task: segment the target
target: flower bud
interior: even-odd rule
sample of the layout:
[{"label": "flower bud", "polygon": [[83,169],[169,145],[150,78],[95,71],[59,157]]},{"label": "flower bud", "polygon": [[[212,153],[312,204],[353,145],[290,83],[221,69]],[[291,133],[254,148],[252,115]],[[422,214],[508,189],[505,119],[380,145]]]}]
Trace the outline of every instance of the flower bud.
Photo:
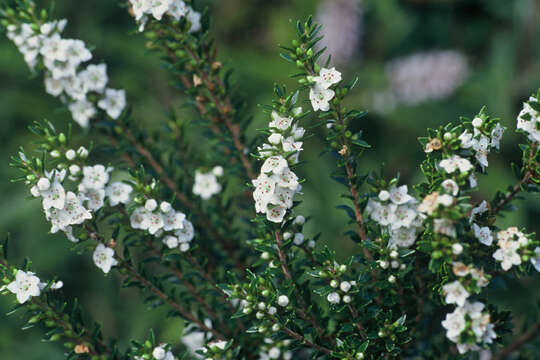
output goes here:
[{"label": "flower bud", "polygon": [[286,307],[289,303],[289,299],[286,295],[282,295],[278,297],[278,305],[282,307]]}]

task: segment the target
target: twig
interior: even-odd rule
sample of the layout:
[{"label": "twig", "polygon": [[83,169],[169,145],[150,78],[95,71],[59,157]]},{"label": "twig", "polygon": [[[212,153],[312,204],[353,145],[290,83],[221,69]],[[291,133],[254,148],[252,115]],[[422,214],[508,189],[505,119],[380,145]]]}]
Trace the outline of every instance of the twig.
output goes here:
[{"label": "twig", "polygon": [[504,348],[498,353],[493,356],[491,360],[502,360],[513,352],[519,349],[536,336],[540,330],[540,320],[538,320],[533,326],[515,340],[515,341]]}]

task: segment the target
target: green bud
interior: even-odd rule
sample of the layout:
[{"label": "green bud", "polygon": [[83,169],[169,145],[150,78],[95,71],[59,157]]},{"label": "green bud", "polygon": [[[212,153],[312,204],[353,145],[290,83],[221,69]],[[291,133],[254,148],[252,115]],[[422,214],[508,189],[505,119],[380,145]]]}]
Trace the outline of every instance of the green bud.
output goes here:
[{"label": "green bud", "polygon": [[315,72],[318,73],[319,73],[321,69],[319,65],[317,64],[315,64],[314,69]]},{"label": "green bud", "polygon": [[297,67],[302,69],[303,67],[304,69],[304,66],[302,62],[303,61],[297,60],[296,63]]},{"label": "green bud", "polygon": [[295,39],[293,41],[292,39],[292,44],[294,47],[298,47],[299,45],[298,41]]},{"label": "green bud", "polygon": [[314,53],[312,48],[310,48],[307,52],[307,54],[308,58],[309,58],[313,57]]},{"label": "green bud", "polygon": [[52,341],[56,341],[60,340],[62,336],[60,335],[62,334],[53,334],[55,335],[51,336],[49,340]]},{"label": "green bud", "polygon": [[263,297],[266,297],[270,296],[270,291],[268,289],[264,289],[266,290],[263,290],[261,294],[262,294]]}]

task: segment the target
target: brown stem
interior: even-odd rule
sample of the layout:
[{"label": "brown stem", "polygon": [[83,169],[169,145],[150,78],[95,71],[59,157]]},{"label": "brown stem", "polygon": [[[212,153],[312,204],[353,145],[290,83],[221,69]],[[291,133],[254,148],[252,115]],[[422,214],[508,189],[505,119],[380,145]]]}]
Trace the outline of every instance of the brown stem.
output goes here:
[{"label": "brown stem", "polygon": [[537,335],[540,330],[540,320],[538,320],[533,326],[515,340],[515,341],[504,348],[498,353],[493,356],[491,360],[503,360],[514,351],[518,350]]},{"label": "brown stem", "polygon": [[[289,328],[285,326],[280,324],[281,330],[283,331],[292,338],[306,345],[326,354],[329,355],[332,353],[332,350],[314,343]],[[269,319],[274,323],[279,323],[274,319]]]},{"label": "brown stem", "polygon": [[174,194],[181,204],[197,215],[200,220],[201,224],[221,245],[238,268],[244,272],[246,267],[238,258],[236,254],[236,249],[233,245],[232,241],[223,237],[215,228],[209,218],[200,210],[198,206],[194,203],[178,189],[175,183],[166,173],[161,165],[155,159],[149,150],[139,143],[129,128],[123,125],[123,130],[126,137],[130,143],[137,151],[147,161],[157,174],[161,180]]},{"label": "brown stem", "polygon": [[280,263],[282,271],[286,279],[293,285],[297,300],[301,308],[296,310],[298,316],[310,323],[316,331],[320,338],[326,338],[330,340],[335,345],[335,339],[333,335],[325,336],[323,331],[319,325],[315,320],[312,314],[307,312],[307,307],[302,295],[298,291],[295,285],[290,272],[288,268],[286,255],[282,247],[282,240],[280,230],[276,230],[275,235]]}]

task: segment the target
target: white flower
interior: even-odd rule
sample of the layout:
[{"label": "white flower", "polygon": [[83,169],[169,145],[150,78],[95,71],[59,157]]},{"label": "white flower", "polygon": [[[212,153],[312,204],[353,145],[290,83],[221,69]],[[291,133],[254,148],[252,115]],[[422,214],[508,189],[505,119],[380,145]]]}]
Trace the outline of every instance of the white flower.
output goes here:
[{"label": "white flower", "polygon": [[45,191],[49,189],[51,185],[49,179],[45,177],[41,177],[38,181],[37,183],[37,187],[39,190],[40,191]]},{"label": "white flower", "polygon": [[16,277],[14,281],[7,285],[7,289],[11,292],[16,295],[17,300],[21,305],[30,299],[30,297],[35,297],[40,295],[40,279],[36,277],[34,273],[30,272],[25,272],[22,270],[17,270]]},{"label": "white flower", "polygon": [[111,206],[115,206],[120,203],[127,204],[130,200],[130,195],[132,191],[132,187],[130,185],[120,182],[114,182],[106,187],[105,192]]},{"label": "white flower", "polygon": [[45,88],[47,93],[51,95],[56,97],[60,95],[64,90],[64,80],[60,79],[55,79],[51,77],[48,73],[45,77]]},{"label": "white flower", "polygon": [[536,247],[534,251],[534,255],[530,260],[535,269],[539,272],[540,272],[540,247]]},{"label": "white flower", "polygon": [[105,89],[105,97],[101,99],[98,103],[98,107],[106,111],[106,112],[111,118],[116,119],[120,116],[126,105],[126,100],[125,91],[123,90]]},{"label": "white flower", "polygon": [[451,195],[445,194],[441,195],[437,198],[437,203],[446,207],[453,205],[454,199]]},{"label": "white flower", "polygon": [[74,121],[78,123],[81,127],[86,128],[88,127],[90,119],[92,119],[96,114],[96,110],[93,104],[86,100],[81,100],[72,103],[69,105],[69,109],[71,112]]},{"label": "white flower", "polygon": [[156,209],[158,205],[156,200],[154,199],[148,199],[145,203],[145,207],[148,211],[152,212]]},{"label": "white flower", "polygon": [[222,190],[221,186],[218,182],[215,174],[211,173],[202,173],[196,170],[195,178],[195,182],[193,188],[193,192],[195,195],[199,195],[202,199],[206,200],[217,194]]},{"label": "white flower", "polygon": [[404,227],[400,228],[391,230],[390,234],[391,236],[390,240],[389,245],[395,245],[402,248],[407,248],[413,245],[416,239],[417,235],[417,230],[414,228],[407,228]]},{"label": "white flower", "polygon": [[79,73],[79,77],[81,78],[84,83],[86,88],[90,91],[94,91],[100,93],[104,91],[108,81],[107,71],[106,64],[94,65],[96,64],[89,64],[87,68]]},{"label": "white flower", "polygon": [[501,126],[499,122],[491,132],[491,143],[490,145],[498,150],[499,150],[500,146],[500,141],[506,128]]},{"label": "white flower", "polygon": [[348,292],[350,290],[351,286],[350,282],[346,281],[344,281],[340,283],[340,289],[344,292]]},{"label": "white flower", "polygon": [[271,209],[268,209],[266,213],[267,217],[267,221],[268,220],[275,223],[281,223],[286,213],[286,208],[279,206],[275,206]]},{"label": "white flower", "polygon": [[166,231],[170,231],[175,230],[182,229],[184,225],[184,221],[186,217],[185,213],[174,211],[176,210],[172,209],[169,212],[162,214],[163,222],[163,229]]},{"label": "white flower", "polygon": [[460,282],[456,280],[456,281],[443,285],[443,293],[445,296],[445,302],[448,304],[456,304],[459,306],[463,306],[466,300],[470,295]]},{"label": "white flower", "polygon": [[169,7],[168,13],[172,16],[177,20],[186,15],[188,11],[188,6],[181,0],[173,0]]},{"label": "white flower", "polygon": [[276,128],[280,130],[285,130],[289,129],[292,123],[293,119],[290,117],[283,117],[279,115],[276,111],[273,111],[271,115],[273,120],[269,123],[269,127],[272,128]]},{"label": "white flower", "polygon": [[482,135],[480,140],[476,142],[473,146],[473,148],[476,152],[475,157],[478,162],[482,167],[483,168],[487,168],[488,164],[487,156],[489,152],[489,148],[490,142],[489,138],[483,135]]},{"label": "white flower", "polygon": [[330,105],[329,101],[333,99],[335,95],[334,91],[330,89],[326,89],[322,88],[316,83],[310,90],[309,97],[314,111],[318,111],[320,110],[325,112],[330,109]]},{"label": "white flower", "polygon": [[212,169],[212,173],[217,177],[219,177],[223,176],[224,172],[224,170],[222,166],[216,166]]},{"label": "white flower", "polygon": [[139,207],[134,210],[134,211],[130,217],[130,221],[132,229],[140,229],[145,230],[146,228],[147,230],[150,225],[150,219],[149,217],[150,213],[143,207]]},{"label": "white flower", "polygon": [[99,164],[94,166],[87,166],[83,167],[83,174],[84,176],[81,183],[85,188],[90,189],[103,189],[109,180],[109,173],[105,166]]},{"label": "white flower", "polygon": [[442,160],[438,165],[445,170],[449,174],[454,172],[459,169],[460,172],[465,173],[471,170],[473,167],[468,159],[462,158],[456,155],[452,155],[452,157]]},{"label": "white flower", "polygon": [[297,216],[296,216],[293,222],[293,224],[298,225],[304,225],[306,220],[304,216],[300,215],[299,215]]},{"label": "white flower", "polygon": [[98,267],[105,273],[109,273],[111,267],[117,265],[118,263],[116,259],[114,259],[114,249],[107,247],[100,242],[96,248],[93,254],[93,260],[97,267]]},{"label": "white flower", "polygon": [[327,295],[327,301],[332,304],[338,304],[341,300],[340,295],[336,292],[332,292]]},{"label": "white flower", "polygon": [[208,347],[214,350],[223,350],[225,349],[227,345],[227,341],[222,340],[220,341],[215,341],[208,344]]},{"label": "white flower", "polygon": [[178,239],[180,243],[186,243],[191,242],[194,236],[194,228],[192,223],[188,220],[184,219],[183,223],[182,228],[175,231],[175,235]]},{"label": "white flower", "polygon": [[389,191],[390,195],[390,198],[393,203],[400,205],[400,204],[404,204],[414,199],[407,193],[408,191],[407,185],[403,185],[399,187],[393,186],[392,186]]},{"label": "white flower", "polygon": [[491,245],[493,241],[493,237],[491,231],[488,227],[481,227],[474,223],[473,222],[472,227],[475,237],[483,244],[488,246],[492,246]]},{"label": "white flower", "polygon": [[314,78],[318,85],[320,85],[323,89],[327,89],[331,86],[340,82],[342,79],[341,73],[334,68],[336,67],[334,67],[330,69],[326,68],[322,68],[320,71],[319,76]]},{"label": "white flower", "polygon": [[384,201],[388,201],[386,200],[390,199],[390,194],[387,190],[383,190],[379,192],[378,196],[379,200]]},{"label": "white flower", "polygon": [[176,248],[179,244],[178,238],[177,238],[174,236],[168,235],[170,236],[167,236],[162,240],[165,245],[167,245],[167,247],[171,249]]},{"label": "white flower", "polygon": [[452,313],[447,314],[445,319],[446,320],[442,321],[442,325],[447,331],[446,335],[450,340],[458,338],[461,333],[466,327],[466,323],[464,315],[464,310],[458,306]]},{"label": "white flower", "polygon": [[76,157],[76,153],[75,150],[71,149],[70,149],[68,150],[67,150],[65,154],[66,158],[66,159],[71,161],[72,160]]},{"label": "white flower", "polygon": [[201,23],[201,14],[190,7],[188,5],[188,11],[186,15],[187,20],[191,23],[191,26],[189,30],[190,33],[198,32],[202,28]]},{"label": "white flower", "polygon": [[273,156],[266,159],[261,168],[261,172],[264,173],[268,173],[272,172],[275,174],[281,174],[287,167],[288,169],[288,164],[286,160],[281,156]]},{"label": "white flower", "polygon": [[277,301],[279,306],[284,307],[286,307],[289,303],[289,298],[285,295],[280,295]]},{"label": "white flower", "polygon": [[304,241],[304,235],[301,233],[296,233],[294,237],[293,242],[294,244],[300,246]]},{"label": "white flower", "polygon": [[268,137],[268,142],[274,145],[278,145],[281,141],[282,139],[282,135],[278,133],[274,133]]},{"label": "white flower", "polygon": [[417,215],[417,211],[413,208],[406,205],[402,205],[397,207],[394,213],[395,221],[391,223],[392,229],[396,229],[400,227],[410,227],[412,223],[415,219]]},{"label": "white flower", "polygon": [[169,10],[169,6],[170,6],[173,0],[148,0],[150,3],[150,11],[154,18],[158,20],[161,20],[163,15]]},{"label": "white flower", "polygon": [[279,186],[287,188],[293,191],[297,190],[299,186],[298,178],[294,172],[292,172],[289,168],[285,168],[280,174],[274,175],[272,177],[276,182]]},{"label": "white flower", "polygon": [[481,118],[477,117],[475,117],[472,122],[473,127],[477,128],[481,127],[482,123],[483,125],[483,120]]},{"label": "white flower", "polygon": [[453,196],[455,196],[457,195],[459,191],[459,187],[457,183],[453,180],[451,179],[447,179],[443,181],[441,185],[444,189],[447,192]]},{"label": "white flower", "polygon": [[463,250],[463,246],[459,243],[455,243],[453,244],[452,245],[452,252],[454,255],[458,255],[462,254]]},{"label": "white flower", "polygon": [[81,201],[87,201],[87,206],[89,210],[95,211],[99,209],[104,206],[105,193],[105,189],[95,189],[89,188],[85,189],[79,194]]},{"label": "white flower", "polygon": [[148,215],[148,232],[153,235],[163,228],[164,224],[163,218],[162,214],[158,213],[153,213],[149,212]]},{"label": "white flower", "polygon": [[520,243],[517,241],[499,241],[498,243],[499,249],[494,252],[493,258],[501,262],[501,266],[504,271],[508,271],[513,265],[521,265],[521,258],[517,251],[520,247]]},{"label": "white flower", "polygon": [[44,210],[48,210],[49,208],[64,209],[65,198],[66,196],[65,191],[62,185],[59,181],[55,180],[46,191],[40,191],[40,195],[43,197],[42,204]]},{"label": "white flower", "polygon": [[473,139],[473,134],[465,130],[462,134],[458,137],[461,142],[461,147],[466,149],[472,147],[476,141],[476,140]]}]

